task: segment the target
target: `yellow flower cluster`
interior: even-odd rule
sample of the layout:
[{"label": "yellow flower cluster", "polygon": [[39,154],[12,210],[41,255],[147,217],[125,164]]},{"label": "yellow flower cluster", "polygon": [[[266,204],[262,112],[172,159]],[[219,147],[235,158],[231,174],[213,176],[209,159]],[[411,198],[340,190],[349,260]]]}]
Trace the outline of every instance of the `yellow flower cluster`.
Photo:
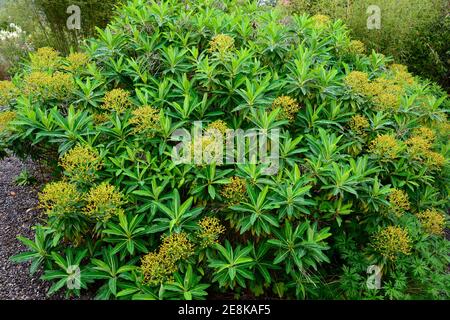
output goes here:
[{"label": "yellow flower cluster", "polygon": [[396,97],[403,94],[404,90],[402,86],[396,83],[395,80],[394,80],[381,77],[375,79],[371,82],[368,85],[366,89],[367,89],[367,95],[372,97],[376,97],[381,95],[384,94],[388,94],[396,96]]},{"label": "yellow flower cluster", "polygon": [[16,116],[16,112],[12,111],[4,111],[0,112],[0,132],[1,132],[5,131],[8,127],[10,123],[10,122],[14,120]]},{"label": "yellow flower cluster", "polygon": [[380,231],[374,235],[373,239],[372,244],[376,251],[389,260],[394,261],[399,254],[409,255],[411,252],[411,240],[407,230],[400,227],[394,226],[388,226]]},{"label": "yellow flower cluster", "polygon": [[25,85],[24,92],[28,95],[39,96],[43,99],[54,99],[63,100],[68,98],[72,95],[75,88],[75,84],[72,75],[64,73],[58,72],[51,74],[39,71],[35,71],[25,76],[24,81]]},{"label": "yellow flower cluster", "polygon": [[425,153],[425,158],[426,164],[430,167],[435,167],[439,168],[443,167],[446,163],[446,161],[445,157],[441,154],[440,153],[429,150]]},{"label": "yellow flower cluster", "polygon": [[413,136],[420,137],[423,139],[424,139],[430,143],[431,145],[434,141],[436,136],[433,130],[427,127],[420,127],[413,130]]},{"label": "yellow flower cluster", "polygon": [[210,48],[209,49],[210,52],[217,52],[223,55],[224,54],[233,50],[234,48],[234,40],[231,36],[223,34],[219,34],[215,36],[214,36],[210,42],[209,43]]},{"label": "yellow flower cluster", "polygon": [[358,71],[352,71],[345,77],[344,81],[347,86],[351,88],[354,92],[359,94],[364,95],[366,94],[366,90],[369,83],[369,76],[367,73]]},{"label": "yellow flower cluster", "polygon": [[93,218],[99,221],[105,222],[113,216],[123,213],[123,209],[120,208],[122,204],[124,204],[122,192],[116,190],[116,188],[108,183],[104,182],[99,185],[94,187],[93,187],[85,197],[86,205],[84,209],[84,213],[88,216]]},{"label": "yellow flower cluster", "polygon": [[72,95],[74,90],[75,90],[75,83],[73,78],[72,75],[65,73],[60,72],[56,72],[52,77],[51,89],[53,90],[53,96],[56,98],[61,100],[71,96]]},{"label": "yellow flower cluster", "polygon": [[114,89],[110,91],[105,95],[101,109],[111,111],[115,111],[119,113],[124,113],[130,106],[131,108],[130,94],[128,91],[118,88],[119,89]]},{"label": "yellow flower cluster", "polygon": [[366,73],[358,71],[351,71],[346,77],[344,81],[355,93],[359,94],[371,99],[374,103],[377,110],[396,110],[399,105],[399,100],[406,90],[404,88],[405,82],[403,78],[394,77],[393,79],[383,78],[379,78],[369,81],[369,75]]},{"label": "yellow flower cluster", "polygon": [[296,115],[300,109],[300,107],[296,100],[288,96],[280,96],[273,101],[272,105],[272,109],[274,110],[278,108],[282,109],[279,118],[288,120],[291,122],[295,120]]},{"label": "yellow flower cluster", "polygon": [[425,231],[432,234],[440,235],[444,233],[445,225],[445,215],[437,210],[433,208],[417,213],[416,215],[420,222],[420,223]]},{"label": "yellow flower cluster", "polygon": [[414,84],[414,78],[408,71],[406,66],[399,64],[392,64],[389,69],[393,72],[394,78],[394,80],[398,83],[404,85],[410,85]]},{"label": "yellow flower cluster", "polygon": [[429,128],[425,127],[421,127],[414,130],[412,136],[405,141],[406,145],[408,146],[407,151],[411,155],[413,159],[419,160],[423,160],[430,167],[437,167],[439,168],[445,165],[445,158],[441,153],[435,152],[431,150],[432,145],[435,139],[435,135],[433,131]]},{"label": "yellow flower cluster", "polygon": [[425,156],[429,150],[431,146],[431,145],[430,141],[419,136],[413,136],[408,139],[405,142],[408,147],[407,150],[410,155],[415,159],[420,159]]},{"label": "yellow flower cluster", "polygon": [[26,85],[24,92],[29,95],[39,95],[45,99],[51,97],[52,93],[51,87],[53,83],[52,79],[52,75],[45,72],[37,71],[29,74],[24,77],[24,82]]},{"label": "yellow flower cluster", "polygon": [[144,106],[132,111],[132,116],[129,122],[134,125],[134,133],[146,133],[149,137],[153,137],[156,131],[160,130],[160,115],[158,110],[150,106]]},{"label": "yellow flower cluster", "polygon": [[34,53],[30,54],[30,58],[31,66],[32,70],[44,71],[49,70],[56,70],[60,67],[61,63],[61,58],[58,52],[52,48],[48,47],[44,47],[39,49]]},{"label": "yellow flower cluster", "polygon": [[242,178],[238,177],[232,177],[230,183],[226,184],[222,189],[220,193],[221,195],[225,200],[228,204],[237,204],[246,199],[247,193],[247,189],[246,180]]},{"label": "yellow flower cluster", "polygon": [[188,258],[192,255],[194,250],[194,246],[188,238],[186,233],[174,233],[169,236],[163,237],[162,240],[163,241],[160,247],[159,253],[163,255],[166,259],[176,262],[174,261],[184,260]]},{"label": "yellow flower cluster", "polygon": [[94,180],[94,175],[102,166],[100,158],[97,151],[91,147],[87,146],[78,145],[72,149],[65,154],[60,160],[60,165],[64,170],[65,174],[69,176],[72,181],[88,182]]},{"label": "yellow flower cluster", "polygon": [[61,215],[76,212],[79,203],[82,199],[82,195],[78,191],[76,185],[65,181],[61,181],[57,182],[54,182],[47,184],[39,195],[39,206],[46,211],[47,214],[52,214]]},{"label": "yellow flower cluster", "polygon": [[367,118],[366,117],[362,115],[356,114],[351,119],[349,123],[350,129],[355,133],[362,136],[366,135],[366,134],[365,130],[369,128],[370,124]]},{"label": "yellow flower cluster", "polygon": [[352,40],[349,45],[348,50],[350,53],[355,54],[364,54],[366,50],[365,44],[361,41],[359,40]]},{"label": "yellow flower cluster", "polygon": [[398,108],[399,104],[399,98],[397,95],[390,93],[381,93],[373,98],[373,100],[376,106],[376,110],[394,110]]},{"label": "yellow flower cluster", "polygon": [[393,63],[390,67],[391,70],[395,72],[408,72],[407,67],[405,65],[397,64]]},{"label": "yellow flower cluster", "polygon": [[214,129],[219,131],[224,137],[228,129],[228,127],[226,123],[222,120],[216,120],[208,125],[206,129],[206,132],[210,131]]},{"label": "yellow flower cluster", "polygon": [[144,282],[149,285],[157,285],[171,280],[173,275],[178,269],[177,264],[180,260],[184,260],[190,257],[194,252],[194,245],[190,242],[185,233],[174,233],[164,238],[158,252],[152,252],[144,256],[141,260],[141,264],[140,268],[144,278]]},{"label": "yellow flower cluster", "polygon": [[161,255],[156,252],[152,252],[147,254],[141,258],[141,264],[140,269],[142,273],[144,279],[144,283],[148,285],[158,285],[172,280],[172,276],[174,272],[176,272],[177,268],[170,265],[168,261]]},{"label": "yellow flower cluster", "polygon": [[201,240],[200,246],[203,248],[209,247],[218,242],[219,236],[225,232],[225,228],[221,224],[219,219],[214,217],[204,217],[198,224],[200,229],[197,233],[197,237]]},{"label": "yellow flower cluster", "polygon": [[19,91],[17,87],[10,81],[0,81],[0,106],[4,106],[9,105],[10,101],[14,99],[19,95]]},{"label": "yellow flower cluster", "polygon": [[67,64],[68,65],[64,66],[64,69],[71,72],[75,72],[78,71],[87,65],[89,61],[89,56],[86,54],[81,52],[77,52],[76,53],[72,53],[65,59],[67,60]]},{"label": "yellow flower cluster", "polygon": [[382,135],[378,135],[373,141],[372,140],[369,146],[369,152],[378,156],[385,160],[389,160],[396,159],[401,149],[400,143],[396,140],[394,136],[386,134]]},{"label": "yellow flower cluster", "polygon": [[312,19],[316,28],[319,28],[327,26],[330,22],[331,20],[329,16],[321,14],[317,14],[317,15],[312,16]]},{"label": "yellow flower cluster", "polygon": [[382,78],[378,78],[373,81],[367,84],[365,91],[365,96],[372,98],[377,110],[396,110],[399,105],[399,97],[404,94],[404,90],[402,86],[398,85],[395,81],[391,79]]},{"label": "yellow flower cluster", "polygon": [[410,209],[410,204],[408,194],[403,191],[399,189],[391,189],[391,191],[388,197],[389,203],[391,204],[391,208],[394,214],[398,217],[403,216],[404,212]]}]

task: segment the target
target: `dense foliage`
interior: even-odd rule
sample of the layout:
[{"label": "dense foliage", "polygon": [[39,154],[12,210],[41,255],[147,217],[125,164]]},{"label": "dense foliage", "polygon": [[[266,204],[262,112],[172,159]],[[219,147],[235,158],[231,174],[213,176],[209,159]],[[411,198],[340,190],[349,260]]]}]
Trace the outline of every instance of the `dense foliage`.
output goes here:
[{"label": "dense foliage", "polygon": [[[203,299],[209,297],[257,297],[357,299],[448,298],[450,285],[447,273],[449,244],[444,235],[448,208],[449,174],[448,159],[449,123],[447,119],[449,100],[440,88],[410,74],[404,66],[396,64],[377,52],[366,53],[362,42],[350,40],[346,26],[325,16],[286,15],[280,10],[256,6],[255,1],[192,1],[187,4],[173,0],[154,2],[134,0],[119,9],[113,22],[85,47],[84,52],[63,57],[48,47],[31,54],[27,67],[10,82],[0,82],[1,100],[9,109],[0,113],[1,143],[19,155],[43,158],[60,171],[60,178],[46,185],[38,196],[47,221],[37,226],[35,240],[19,238],[31,249],[12,258],[16,262],[32,260],[31,272],[44,268],[43,279],[54,282],[49,294],[63,289],[69,294],[79,294],[81,289],[96,290],[98,299]],[[176,164],[170,155],[177,142],[170,138],[178,128],[191,129],[195,121],[204,121],[204,131],[234,129],[280,130],[280,169],[273,175],[265,175],[264,164]],[[373,270],[382,278],[379,290],[368,284]],[[203,150],[215,142],[208,137],[193,146]]]},{"label": "dense foliage", "polygon": [[[326,14],[336,19],[342,19],[350,29],[352,37],[361,40],[371,49],[381,52],[386,55],[392,55],[397,60],[411,67],[411,71],[429,79],[436,81],[449,91],[450,87],[450,9],[448,0],[379,0],[375,2],[370,0],[283,0],[277,3],[291,12],[317,14]],[[369,9],[372,4],[380,7],[380,29],[368,29],[367,20],[374,12]]]}]

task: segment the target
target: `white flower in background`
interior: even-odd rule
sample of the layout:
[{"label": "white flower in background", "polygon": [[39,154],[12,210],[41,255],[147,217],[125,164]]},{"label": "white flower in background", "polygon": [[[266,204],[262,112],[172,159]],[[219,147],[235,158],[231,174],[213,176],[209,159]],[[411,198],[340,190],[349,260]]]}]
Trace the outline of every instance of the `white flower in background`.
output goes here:
[{"label": "white flower in background", "polygon": [[9,26],[10,30],[0,30],[0,41],[2,41],[16,39],[20,38],[21,36],[25,34],[21,27],[11,22]]}]

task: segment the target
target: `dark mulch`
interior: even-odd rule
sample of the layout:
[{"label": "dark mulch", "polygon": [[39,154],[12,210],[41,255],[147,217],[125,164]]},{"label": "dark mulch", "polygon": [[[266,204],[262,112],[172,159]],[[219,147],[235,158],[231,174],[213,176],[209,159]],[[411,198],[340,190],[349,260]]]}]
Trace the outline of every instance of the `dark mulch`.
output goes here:
[{"label": "dark mulch", "polygon": [[[33,239],[34,239],[34,232],[31,228],[40,221],[40,213],[37,207],[37,196],[39,185],[29,186],[17,186],[14,181],[17,176],[22,170],[26,169],[34,175],[38,176],[34,164],[30,161],[22,162],[18,159],[14,157],[9,157],[0,161],[0,299],[48,299],[46,294],[50,284],[39,279],[42,273],[40,272],[31,276],[29,272],[29,263],[23,264],[17,264],[8,260],[10,256],[26,251],[26,247],[16,238],[18,234]],[[63,296],[57,294],[50,299],[59,299]]]},{"label": "dark mulch", "polygon": [[14,182],[15,177],[24,169],[33,170],[31,162],[24,163],[13,157],[10,157],[0,161],[0,284],[0,299],[45,299],[48,288],[48,284],[38,279],[40,274],[29,276],[29,264],[16,264],[9,261],[9,257],[20,252],[26,251],[26,247],[19,242],[16,238],[17,235],[33,238],[34,233],[31,227],[39,221],[39,213],[36,209],[37,201],[37,191],[35,187],[29,186],[18,187]]}]

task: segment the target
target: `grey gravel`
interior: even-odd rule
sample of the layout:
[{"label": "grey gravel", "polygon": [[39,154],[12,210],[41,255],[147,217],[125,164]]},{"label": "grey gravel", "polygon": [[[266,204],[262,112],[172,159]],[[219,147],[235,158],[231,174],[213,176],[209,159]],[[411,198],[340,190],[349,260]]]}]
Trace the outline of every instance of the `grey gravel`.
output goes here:
[{"label": "grey gravel", "polygon": [[49,298],[46,293],[51,284],[41,280],[42,270],[31,276],[29,272],[29,263],[16,264],[12,262],[8,259],[13,255],[27,251],[25,246],[21,242],[17,240],[17,234],[34,240],[34,232],[31,228],[41,220],[41,214],[37,207],[37,195],[39,188],[39,184],[32,186],[17,186],[14,181],[17,176],[22,170],[26,169],[36,177],[40,176],[36,169],[36,165],[30,161],[21,162],[20,160],[14,157],[9,157],[0,161],[0,299],[5,300],[30,300],[59,299],[63,299],[63,294],[56,294]]},{"label": "grey gravel", "polygon": [[17,264],[9,261],[9,257],[15,254],[26,251],[26,247],[17,240],[17,234],[30,238],[34,237],[32,226],[38,222],[39,218],[39,212],[36,208],[37,202],[37,193],[36,186],[19,186],[15,185],[14,181],[16,177],[23,169],[27,169],[31,172],[34,172],[31,161],[24,163],[13,157],[9,157],[0,161],[0,299],[47,299],[46,294],[49,284],[39,280],[40,272],[30,277],[29,270],[29,263],[23,264]]}]

